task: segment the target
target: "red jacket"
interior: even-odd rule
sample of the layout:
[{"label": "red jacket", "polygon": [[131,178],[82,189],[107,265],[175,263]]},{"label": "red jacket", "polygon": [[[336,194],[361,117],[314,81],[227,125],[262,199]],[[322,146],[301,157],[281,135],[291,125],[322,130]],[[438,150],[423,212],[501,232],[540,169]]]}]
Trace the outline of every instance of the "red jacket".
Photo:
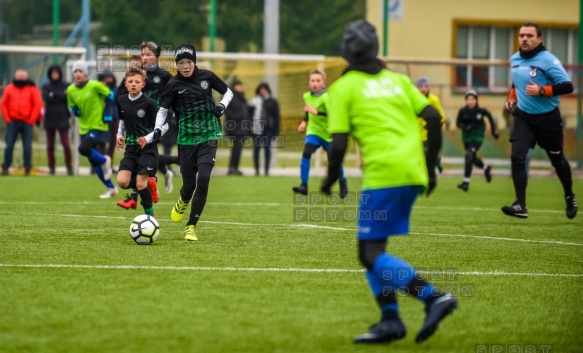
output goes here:
[{"label": "red jacket", "polygon": [[13,83],[8,85],[4,91],[0,105],[4,121],[8,124],[13,121],[24,121],[33,126],[41,117],[41,110],[43,105],[40,92],[31,80],[22,85],[17,86]]}]

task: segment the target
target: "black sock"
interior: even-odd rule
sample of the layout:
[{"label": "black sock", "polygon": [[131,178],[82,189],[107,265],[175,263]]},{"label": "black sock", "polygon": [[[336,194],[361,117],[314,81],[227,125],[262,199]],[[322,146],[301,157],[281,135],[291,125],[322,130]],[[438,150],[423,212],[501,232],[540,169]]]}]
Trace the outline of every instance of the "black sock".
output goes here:
[{"label": "black sock", "polygon": [[518,164],[513,163],[511,167],[512,171],[512,177],[514,185],[516,196],[517,201],[522,205],[526,205],[525,198],[526,200],[526,195],[527,175],[524,163]]},{"label": "black sock", "polygon": [[137,190],[136,197],[137,199],[137,194],[138,192],[141,198],[141,205],[146,209],[147,207],[147,209],[151,208],[153,203],[151,194],[148,188],[147,187],[141,190]]},{"label": "black sock", "polygon": [[[133,190],[132,188],[132,192],[130,196],[133,200],[137,201],[138,197],[138,194],[142,195],[141,194],[135,187]],[[147,188],[143,189],[147,191],[149,192]],[[151,194],[150,197],[151,199]]]},{"label": "black sock", "polygon": [[408,292],[408,294],[417,298],[418,298],[428,293],[423,293],[423,291],[427,291],[431,287],[431,294],[423,300],[427,306],[431,305],[434,300],[442,296],[443,294],[442,292],[422,278],[415,276],[405,287]]},{"label": "black sock", "polygon": [[381,321],[395,320],[399,319],[397,299],[395,290],[391,289],[389,290],[385,290],[376,297],[376,301],[381,309]]}]

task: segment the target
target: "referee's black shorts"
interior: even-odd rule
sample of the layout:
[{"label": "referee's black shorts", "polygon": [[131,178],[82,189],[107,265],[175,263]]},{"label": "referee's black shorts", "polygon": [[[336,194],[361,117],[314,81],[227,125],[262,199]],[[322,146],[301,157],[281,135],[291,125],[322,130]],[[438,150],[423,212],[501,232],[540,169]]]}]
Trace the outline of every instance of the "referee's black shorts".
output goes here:
[{"label": "referee's black shorts", "polygon": [[132,176],[137,175],[142,175],[146,174],[154,177],[157,171],[158,150],[156,144],[149,144],[142,150],[139,145],[130,145],[126,146],[124,156],[120,163],[119,171],[124,170],[132,172]]},{"label": "referee's black shorts", "polygon": [[558,108],[548,113],[540,114],[529,114],[517,108],[515,112],[514,127],[510,139],[512,143],[516,142],[527,145],[531,150],[537,144],[545,150],[554,152],[563,151],[563,122]]},{"label": "referee's black shorts", "polygon": [[199,164],[207,163],[215,166],[216,154],[218,146],[218,141],[213,140],[197,145],[178,145],[178,153],[180,164],[180,170],[181,174],[190,175],[198,173]]}]

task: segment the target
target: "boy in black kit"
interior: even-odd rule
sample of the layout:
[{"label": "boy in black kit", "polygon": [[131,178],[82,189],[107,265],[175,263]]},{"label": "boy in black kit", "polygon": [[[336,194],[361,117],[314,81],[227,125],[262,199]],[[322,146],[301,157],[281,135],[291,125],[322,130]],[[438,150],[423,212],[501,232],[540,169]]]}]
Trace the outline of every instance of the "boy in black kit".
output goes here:
[{"label": "boy in black kit", "polygon": [[[151,132],[155,124],[157,109],[156,103],[141,92],[145,84],[146,75],[144,71],[131,67],[125,75],[125,84],[129,93],[118,97],[117,103],[120,121],[116,145],[118,149],[126,147],[124,156],[120,163],[119,171],[117,175],[117,183],[122,189],[137,188],[145,214],[154,216],[153,203],[159,200],[152,197],[158,194],[154,177],[157,170],[158,151]],[[161,131],[167,130],[167,125],[161,126]]]},{"label": "boy in black kit", "polygon": [[[222,130],[219,118],[224,112],[232,98],[233,94],[226,84],[211,71],[199,69],[196,65],[196,50],[191,44],[182,44],[175,51],[175,61],[178,67],[178,73],[166,85],[162,94],[154,132],[154,140],[159,139],[163,133],[163,126],[170,108],[176,113],[178,128],[177,142],[183,183],[178,200],[171,213],[171,220],[178,223],[183,217],[185,211],[192,199],[191,213],[184,232],[185,240],[190,241],[198,240],[195,234],[195,228],[206,202],[211,172],[214,166],[218,142],[222,137]],[[213,89],[224,96],[219,104],[215,106],[212,94]]]},{"label": "boy in black kit", "polygon": [[[158,61],[161,54],[161,49],[160,45],[152,41],[140,43],[141,56],[130,57],[130,66],[142,67],[146,73],[145,87],[142,89],[142,93],[146,96],[154,100],[158,107],[163,89],[172,76],[169,72],[160,67]],[[172,159],[169,163],[168,159],[176,157],[166,156],[161,161],[159,157],[159,162],[166,162],[163,164],[159,164],[160,171],[164,174],[167,193],[172,190],[172,174],[170,170],[166,168],[166,164],[175,162]],[[127,196],[125,200],[120,200],[117,205],[126,209],[137,208],[138,192],[134,187],[131,194]],[[169,131],[165,136],[166,141],[170,139],[176,140],[176,128],[172,116],[169,120]],[[118,94],[121,95],[128,92],[125,87],[118,89]],[[164,153],[170,155],[171,149],[169,152],[165,146]],[[153,196],[157,201],[158,194]],[[165,140],[160,141],[163,144]]]}]

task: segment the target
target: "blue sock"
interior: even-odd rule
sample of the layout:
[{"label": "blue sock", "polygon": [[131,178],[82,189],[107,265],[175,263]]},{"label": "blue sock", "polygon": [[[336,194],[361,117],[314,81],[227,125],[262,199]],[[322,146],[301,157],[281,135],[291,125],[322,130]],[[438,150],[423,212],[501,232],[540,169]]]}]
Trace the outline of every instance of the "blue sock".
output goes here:
[{"label": "blue sock", "polygon": [[382,253],[376,260],[374,264],[374,272],[378,277],[382,279],[384,285],[392,286],[398,290],[406,286],[415,276],[415,271],[413,267],[402,259],[392,256],[386,253]]},{"label": "blue sock", "polygon": [[372,293],[375,298],[382,293],[383,288],[380,280],[375,273],[368,270],[365,272],[367,279],[368,283]]},{"label": "blue sock", "polygon": [[302,183],[307,184],[309,179],[310,163],[310,158],[302,158],[300,166],[301,175],[301,179]]},{"label": "blue sock", "polygon": [[104,175],[102,170],[100,166],[98,165],[99,166],[94,166],[93,169],[101,182],[105,185],[107,186],[107,183],[105,179],[104,180]]},{"label": "blue sock", "polygon": [[403,260],[385,253],[377,258],[374,264],[374,272],[383,282],[382,286],[392,286],[398,290],[404,290],[410,295],[428,304],[437,298],[442,295],[441,291],[420,277],[412,266]]},{"label": "blue sock", "polygon": [[105,180],[104,177],[103,170],[102,172],[101,166],[94,166],[93,168],[100,181],[107,187],[110,188],[115,188],[111,179]]},{"label": "blue sock", "polygon": [[91,154],[88,158],[92,165],[96,166],[104,164],[106,160],[105,157],[94,149],[92,149]]},{"label": "blue sock", "polygon": [[346,181],[345,180],[343,167],[341,164],[340,172],[340,176],[339,180],[342,182]]}]

